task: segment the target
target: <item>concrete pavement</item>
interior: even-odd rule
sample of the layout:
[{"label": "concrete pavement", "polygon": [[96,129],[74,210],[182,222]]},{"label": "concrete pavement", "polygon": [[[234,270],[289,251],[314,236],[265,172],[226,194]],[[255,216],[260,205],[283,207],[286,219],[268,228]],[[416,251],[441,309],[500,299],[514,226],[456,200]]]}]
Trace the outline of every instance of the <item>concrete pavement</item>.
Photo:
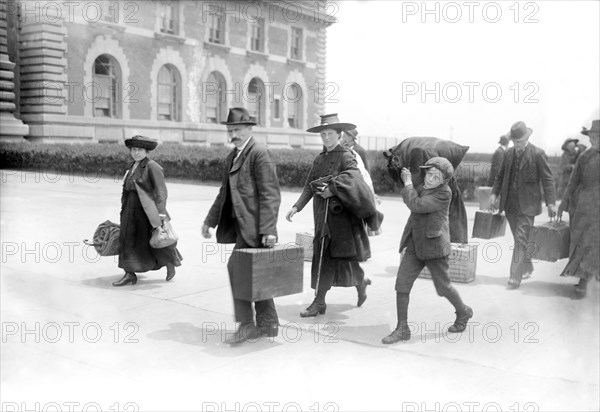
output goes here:
[{"label": "concrete pavement", "polygon": [[[512,239],[508,228],[506,237],[479,243],[476,281],[456,286],[475,314],[469,329],[460,335],[448,335],[445,331],[455,318],[451,304],[436,295],[431,280],[418,279],[413,290],[408,316],[416,331],[409,342],[385,347],[379,341],[396,325],[394,281],[399,261],[398,242],[409,213],[399,198],[383,197],[381,208],[385,216],[382,236],[372,238],[373,258],[363,266],[373,282],[366,305],[357,309],[355,288],[334,288],[328,295],[327,315],[306,319],[297,316],[312,300],[309,262],[305,263],[304,293],[275,299],[282,326],[278,338],[264,338],[234,347],[222,343],[225,331],[234,331],[232,302],[225,263],[231,250],[200,237],[200,227],[219,187],[169,182],[168,208],[180,238],[179,249],[185,258],[173,281],[165,282],[165,270],[138,275],[138,285],[114,289],[110,283],[123,275],[114,257],[101,258],[82,243],[106,218],[118,223],[121,182],[89,176],[1,170],[1,241],[2,249],[1,298],[2,337],[1,354],[1,410],[208,410],[311,410],[338,411],[355,410],[490,410],[536,411],[559,410],[599,410],[599,329],[600,311],[598,282],[591,282],[587,299],[573,300],[574,279],[558,277],[567,260],[536,263],[534,276],[515,291],[506,291]],[[284,190],[278,229],[281,243],[294,242],[295,233],[313,229],[311,205],[289,222],[283,218],[299,194]],[[476,207],[467,206],[470,228]]]}]

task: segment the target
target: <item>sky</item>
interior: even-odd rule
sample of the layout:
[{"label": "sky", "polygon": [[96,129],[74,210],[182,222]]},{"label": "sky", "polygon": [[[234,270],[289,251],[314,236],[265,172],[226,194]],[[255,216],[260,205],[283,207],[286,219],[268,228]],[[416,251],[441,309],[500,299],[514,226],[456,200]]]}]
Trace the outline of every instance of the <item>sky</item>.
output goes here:
[{"label": "sky", "polygon": [[567,137],[577,137],[588,146],[589,139],[579,133],[582,126],[589,128],[593,119],[600,118],[600,1],[549,1],[455,1],[341,1],[328,3],[327,14],[335,16],[339,21],[329,27],[327,35],[327,81],[326,112],[339,114],[341,121],[356,124],[360,137],[383,136],[401,139],[412,136],[435,136],[470,145],[470,152],[494,152],[499,136],[507,133],[514,122],[521,120],[534,130],[530,142],[542,148],[550,155],[560,154],[560,146]]}]

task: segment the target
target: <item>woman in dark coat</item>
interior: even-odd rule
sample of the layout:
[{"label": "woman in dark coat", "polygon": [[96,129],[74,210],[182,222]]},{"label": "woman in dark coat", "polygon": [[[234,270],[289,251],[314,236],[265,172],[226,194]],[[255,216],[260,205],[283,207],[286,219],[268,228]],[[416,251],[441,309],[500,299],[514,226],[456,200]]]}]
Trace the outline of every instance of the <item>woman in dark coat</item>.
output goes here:
[{"label": "woman in dark coat", "polygon": [[304,190],[295,204],[285,217],[289,221],[313,198],[313,206],[315,235],[313,243],[313,255],[311,271],[311,287],[316,290],[316,297],[310,306],[300,314],[304,318],[326,313],[325,297],[331,286],[356,287],[358,294],[357,306],[361,306],[367,298],[366,289],[371,281],[365,277],[359,262],[366,261],[370,256],[370,247],[365,222],[369,222],[369,229],[376,230],[380,227],[373,196],[361,175],[354,157],[351,153],[338,144],[342,132],[357,127],[351,124],[339,122],[336,114],[321,116],[321,124],[306,131],[313,133],[320,133],[324,147],[323,152],[317,156],[307,179]]},{"label": "woman in dark coat", "polygon": [[598,212],[600,208],[600,120],[593,120],[591,130],[584,129],[581,133],[589,136],[592,147],[586,150],[578,157],[565,192],[565,196],[559,207],[558,213],[559,219],[564,211],[568,211],[570,218],[570,245],[569,262],[560,276],[572,276],[580,278],[579,282],[576,286],[575,292],[578,297],[585,297],[587,289],[587,283],[590,277],[595,276],[597,279],[600,275],[600,216]]},{"label": "woman in dark coat", "polygon": [[149,242],[153,229],[160,226],[162,221],[168,217],[166,209],[167,191],[162,168],[158,163],[148,158],[147,154],[157,146],[157,142],[143,136],[135,136],[125,141],[125,145],[129,148],[133,160],[125,174],[122,195],[120,221],[120,240],[119,267],[125,269],[125,275],[119,281],[113,282],[113,286],[123,286],[129,284],[136,284],[137,280],[136,272],[145,272],[151,270],[157,270],[165,266],[167,267],[167,282],[175,276],[175,267],[181,265],[181,256],[176,248],[176,244],[167,248],[155,249],[151,248]]}]

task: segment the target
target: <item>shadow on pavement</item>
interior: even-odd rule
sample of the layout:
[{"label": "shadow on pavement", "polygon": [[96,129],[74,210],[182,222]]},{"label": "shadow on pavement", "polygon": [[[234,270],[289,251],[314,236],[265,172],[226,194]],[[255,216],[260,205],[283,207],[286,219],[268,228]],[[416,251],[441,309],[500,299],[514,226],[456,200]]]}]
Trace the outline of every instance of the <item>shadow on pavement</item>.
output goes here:
[{"label": "shadow on pavement", "polygon": [[318,315],[314,317],[304,318],[300,317],[300,313],[303,312],[310,303],[299,305],[285,305],[277,304],[276,308],[280,318],[288,320],[295,323],[304,324],[322,323],[335,322],[341,325],[345,325],[344,320],[350,317],[343,312],[353,309],[357,309],[355,305],[347,304],[327,304],[326,314],[322,315]]},{"label": "shadow on pavement", "polygon": [[224,329],[224,324],[221,325],[221,329],[217,329],[214,324],[210,324],[211,327],[199,327],[187,322],[169,323],[169,329],[160,330],[149,333],[145,336],[154,340],[172,341],[203,348],[208,354],[223,357],[239,357],[250,353],[268,350],[281,345],[280,342],[275,341],[276,338],[263,337],[250,340],[240,344],[231,345],[224,342],[226,338],[230,337],[235,331]]},{"label": "shadow on pavement", "polygon": [[124,290],[129,291],[138,290],[150,290],[160,288],[160,285],[167,283],[163,276],[159,279],[150,279],[143,275],[137,275],[138,279],[136,285],[131,285],[131,284],[119,287],[114,287],[111,283],[119,280],[123,277],[123,273],[117,275],[113,275],[84,280],[80,282],[82,285],[105,289]]}]

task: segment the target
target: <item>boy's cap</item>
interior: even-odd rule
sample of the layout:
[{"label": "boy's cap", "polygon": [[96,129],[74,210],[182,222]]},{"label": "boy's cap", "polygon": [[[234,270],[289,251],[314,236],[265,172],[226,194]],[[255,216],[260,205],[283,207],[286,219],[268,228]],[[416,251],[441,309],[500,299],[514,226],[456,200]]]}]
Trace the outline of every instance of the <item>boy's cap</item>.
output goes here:
[{"label": "boy's cap", "polygon": [[452,165],[448,159],[441,157],[434,157],[429,159],[424,166],[421,166],[422,169],[428,169],[434,167],[442,172],[445,179],[450,179],[454,173],[454,169]]}]

